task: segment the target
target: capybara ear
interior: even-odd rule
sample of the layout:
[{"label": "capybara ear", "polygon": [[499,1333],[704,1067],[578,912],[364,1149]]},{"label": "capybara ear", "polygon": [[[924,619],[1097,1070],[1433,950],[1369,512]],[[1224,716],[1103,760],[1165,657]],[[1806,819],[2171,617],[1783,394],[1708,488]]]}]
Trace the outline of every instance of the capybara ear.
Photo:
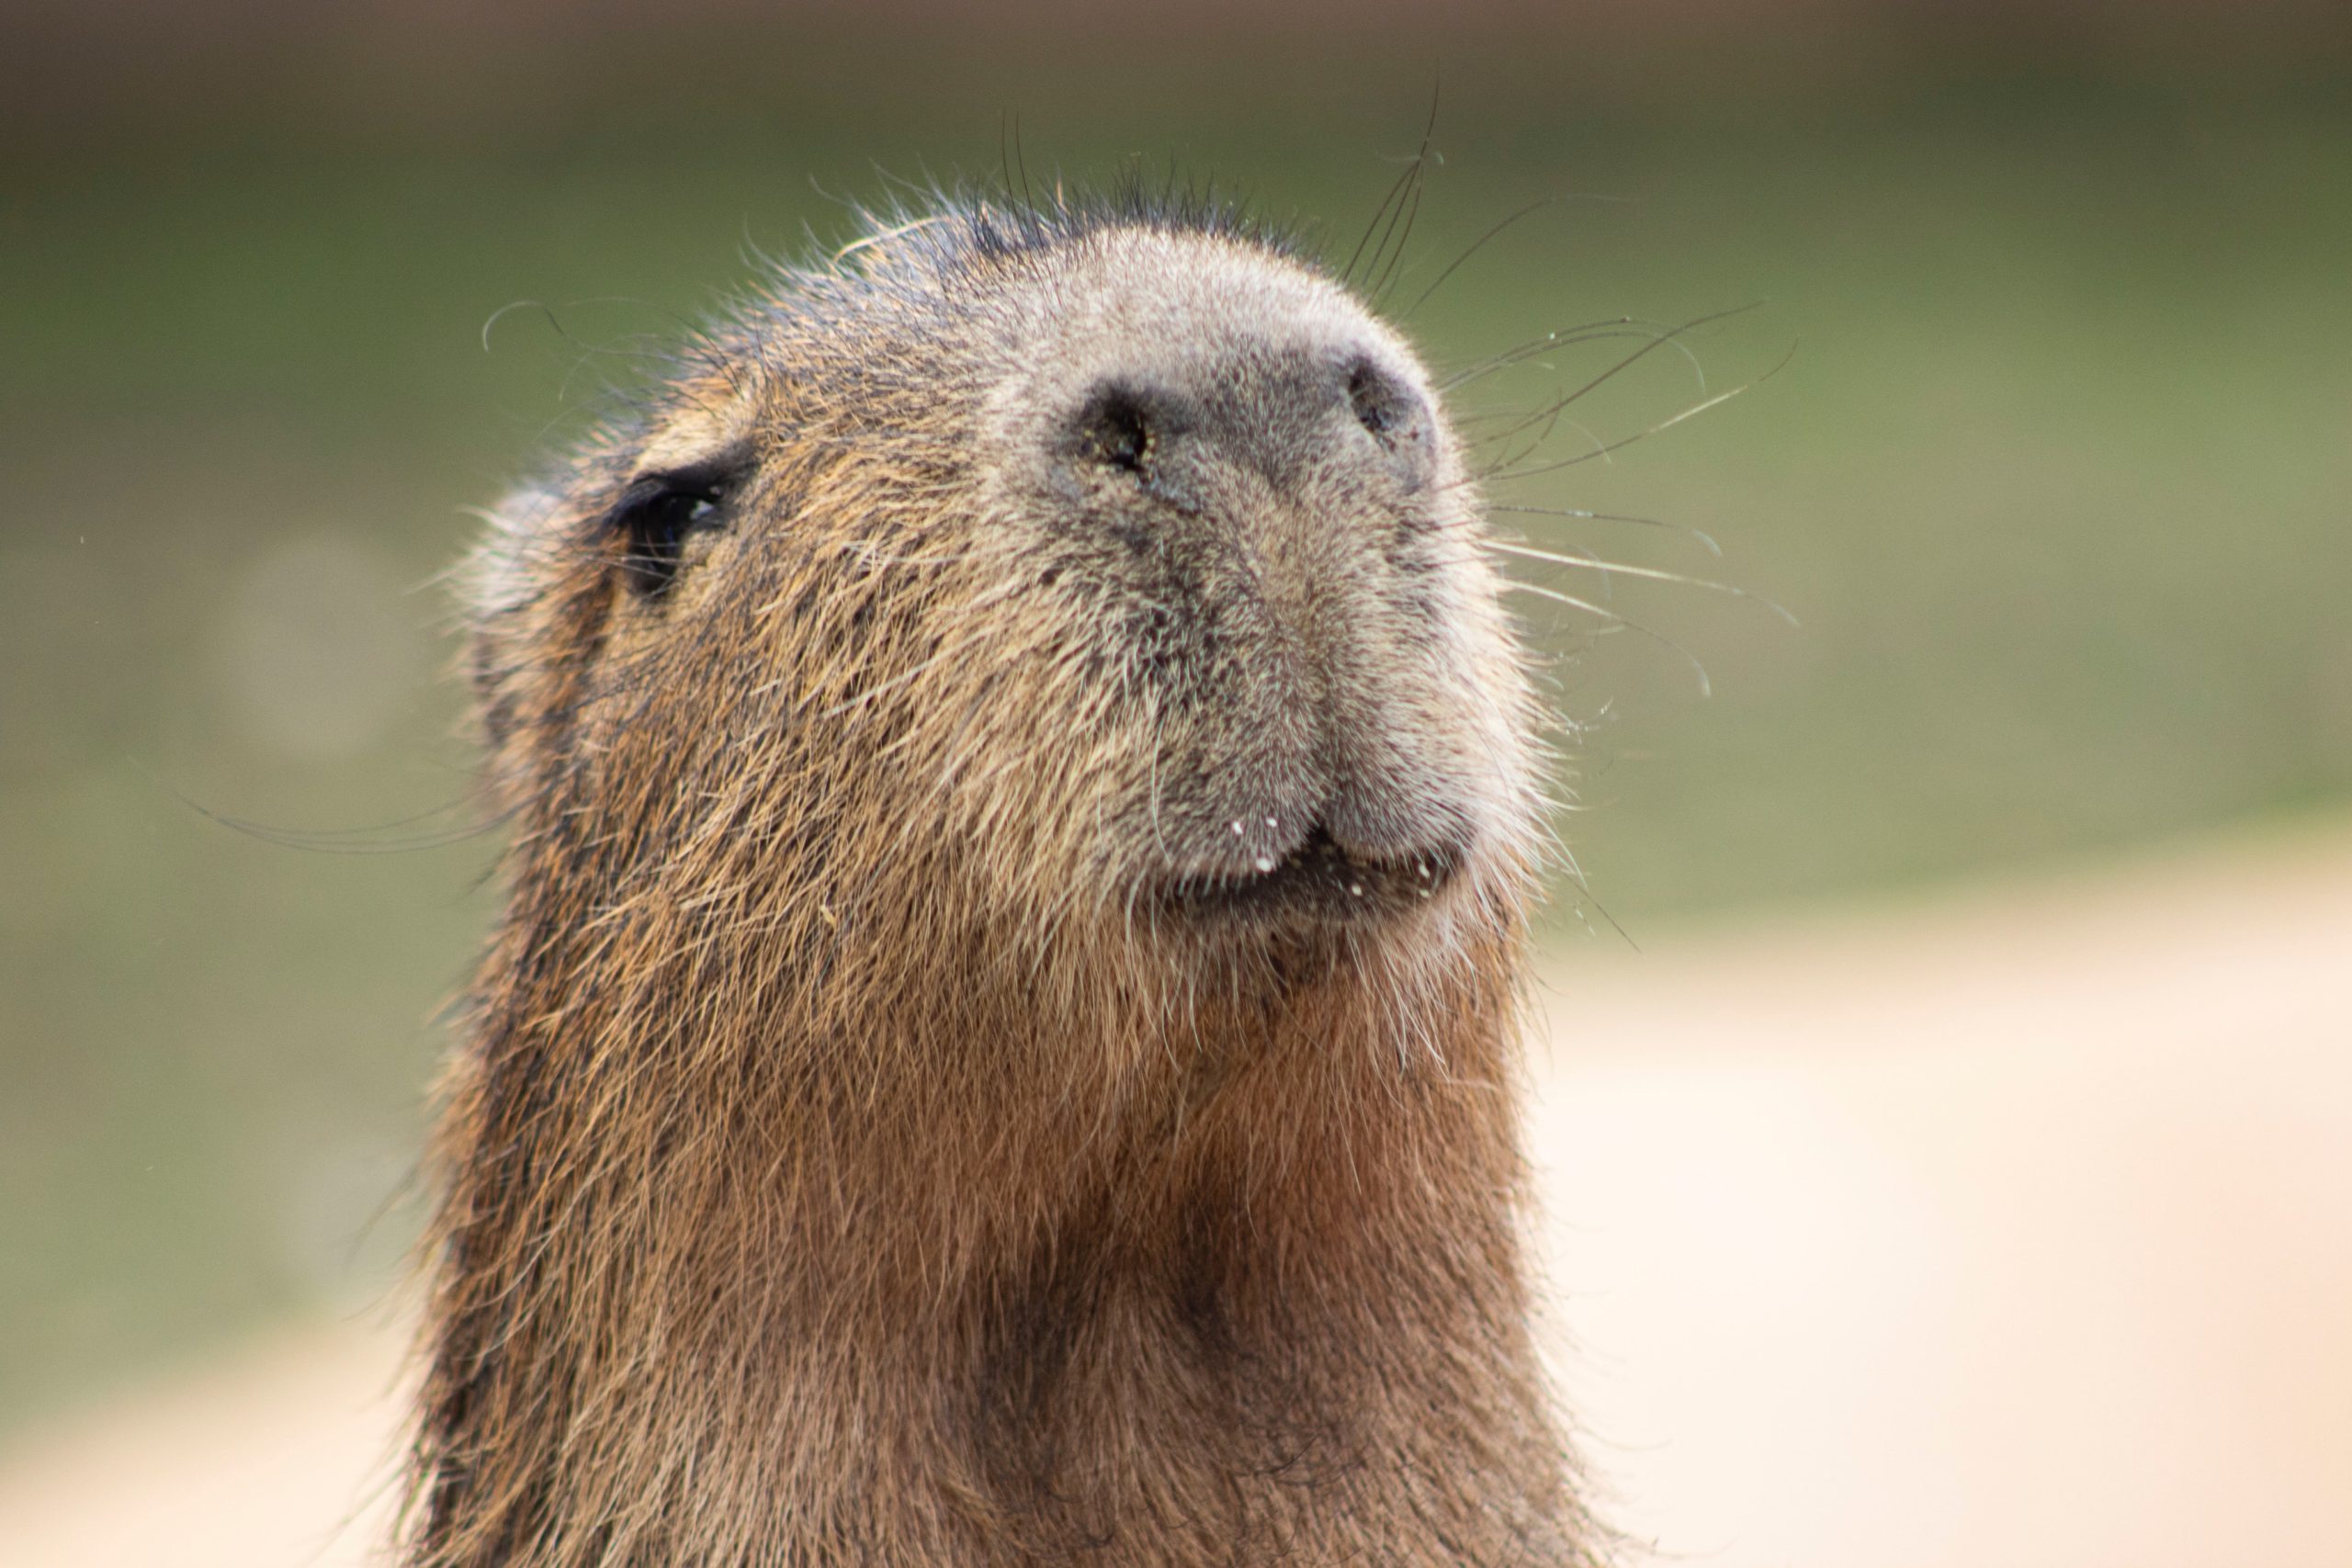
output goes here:
[{"label": "capybara ear", "polygon": [[576,685],[603,631],[605,563],[594,539],[605,510],[548,485],[521,486],[482,514],[490,525],[454,579],[470,637],[463,660],[488,757],[490,783],[502,807],[514,804],[532,785],[531,758],[556,755],[561,738],[548,731],[564,726],[576,705]]},{"label": "capybara ear", "polygon": [[502,809],[533,797],[544,773],[563,753],[608,628],[616,578],[644,597],[658,596],[674,572],[684,534],[717,520],[755,458],[746,434],[753,408],[752,378],[731,372],[672,388],[669,404],[639,423],[598,435],[571,466],[515,489],[481,515],[489,526],[455,577],[461,613],[470,633],[465,668],[489,755],[491,784]]},{"label": "capybara ear", "polygon": [[528,562],[549,513],[560,504],[554,491],[526,486],[514,491],[481,514],[490,525],[460,570],[456,581],[470,636],[465,653],[467,675],[485,738],[493,750],[503,747],[513,733],[517,705],[514,686],[526,675],[516,660],[517,626],[540,588]]}]

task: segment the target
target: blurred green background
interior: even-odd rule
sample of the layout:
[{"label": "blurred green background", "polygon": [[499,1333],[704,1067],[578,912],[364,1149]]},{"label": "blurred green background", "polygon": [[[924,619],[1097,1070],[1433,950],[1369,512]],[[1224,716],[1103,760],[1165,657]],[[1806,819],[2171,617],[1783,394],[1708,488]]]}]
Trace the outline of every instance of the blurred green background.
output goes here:
[{"label": "blurred green background", "polygon": [[[1657,517],[1673,527],[1510,514],[1537,543],[1727,581],[1792,610],[1796,630],[1743,599],[1669,583],[1529,573],[1657,634],[1594,636],[1600,623],[1521,595],[1579,733],[1570,840],[1592,896],[1558,900],[1555,921],[1626,931],[2106,855],[2215,825],[2341,806],[2352,777],[2352,33],[2329,7],[1678,4],[1622,17],[1570,6],[969,10],[910,3],[784,14],[747,6],[307,8],[251,0],[207,8],[21,9],[0,28],[12,90],[0,113],[0,1434],[274,1315],[380,1298],[413,1221],[403,1196],[447,1001],[491,912],[437,572],[505,481],[629,375],[629,355],[753,276],[752,250],[793,255],[847,232],[843,198],[888,199],[899,179],[994,176],[1014,118],[1029,180],[1106,178],[1128,157],[1239,187],[1263,213],[1315,220],[1342,261],[1417,141],[1441,77],[1433,167],[1395,299],[1408,303],[1500,218],[1555,197],[1453,272],[1407,323],[1441,368],[1606,317],[1667,323],[1758,301],[1579,400],[1546,451],[1623,437],[1789,361],[1754,391],[1600,460],[1496,487],[1500,502]],[[1606,366],[1607,345],[1544,355],[1465,394],[1465,412],[1530,407]]]}]

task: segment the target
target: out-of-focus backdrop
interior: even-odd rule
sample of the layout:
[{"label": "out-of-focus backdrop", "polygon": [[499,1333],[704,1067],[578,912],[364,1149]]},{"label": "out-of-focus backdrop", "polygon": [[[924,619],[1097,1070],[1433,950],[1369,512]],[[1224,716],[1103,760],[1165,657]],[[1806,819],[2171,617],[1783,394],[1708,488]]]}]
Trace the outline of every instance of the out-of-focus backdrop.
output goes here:
[{"label": "out-of-focus backdrop", "polygon": [[[1702,1562],[2324,1563],[2352,1555],[2352,14],[2315,0],[1576,4],[1079,6],[446,4],[28,4],[0,28],[0,1559],[62,1562],[309,1561],[382,1438],[425,1087],[492,898],[436,579],[503,484],[771,255],[812,255],[910,186],[1212,177],[1346,262],[1435,117],[1431,161],[1386,300],[1442,370],[1597,321],[1696,327],[1567,405],[1528,476],[1494,486],[1499,521],[1542,547],[1737,589],[1529,564],[1525,581],[1603,609],[1517,595],[1577,729],[1566,834],[1583,880],[1554,904],[1536,1157],[1548,1172],[1567,1387],[1632,1533]],[[1534,352],[1458,398],[1492,430],[1602,375],[1635,339]],[[247,1468],[255,1513],[198,1465],[277,1435],[315,1470]]]}]

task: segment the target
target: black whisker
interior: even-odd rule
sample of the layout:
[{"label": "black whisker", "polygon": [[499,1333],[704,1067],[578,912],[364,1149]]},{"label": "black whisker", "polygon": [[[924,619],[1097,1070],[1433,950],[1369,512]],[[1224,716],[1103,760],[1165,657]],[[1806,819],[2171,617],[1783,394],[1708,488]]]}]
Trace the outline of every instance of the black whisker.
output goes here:
[{"label": "black whisker", "polygon": [[1657,434],[1748,391],[1780,373],[1793,359],[1795,344],[1770,368],[1749,381],[1688,406],[1668,418],[1618,440],[1597,446],[1589,451],[1510,472],[1491,469],[1478,477],[1501,482],[1521,480],[1605,457],[1648,436]]},{"label": "black whisker", "polygon": [[1656,338],[1671,329],[1625,316],[1551,332],[1462,367],[1436,383],[1441,391],[1450,391],[1551,351],[1620,338]]},{"label": "black whisker", "polygon": [[1428,286],[1396,319],[1407,320],[1424,304],[1451,276],[1487,244],[1528,216],[1550,207],[1574,201],[1622,202],[1628,198],[1595,193],[1570,193],[1541,198],[1511,213],[1491,227],[1476,240]]},{"label": "black whisker", "polygon": [[1655,337],[1548,405],[1525,416],[1521,423],[1501,432],[1498,438],[1507,438],[1546,421],[1659,349],[1702,327],[1758,308],[1752,303],[1693,318]]}]

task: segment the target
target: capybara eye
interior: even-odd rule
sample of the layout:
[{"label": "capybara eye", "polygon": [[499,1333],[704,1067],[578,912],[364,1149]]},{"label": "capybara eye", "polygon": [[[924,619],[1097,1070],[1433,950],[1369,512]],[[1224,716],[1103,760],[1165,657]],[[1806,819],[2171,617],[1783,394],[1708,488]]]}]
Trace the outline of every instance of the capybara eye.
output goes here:
[{"label": "capybara eye", "polygon": [[658,598],[666,592],[678,575],[686,538],[696,530],[723,528],[727,521],[727,497],[741,475],[734,465],[709,465],[648,475],[632,481],[607,514],[607,527],[622,545],[621,570],[633,591],[642,597]]}]

